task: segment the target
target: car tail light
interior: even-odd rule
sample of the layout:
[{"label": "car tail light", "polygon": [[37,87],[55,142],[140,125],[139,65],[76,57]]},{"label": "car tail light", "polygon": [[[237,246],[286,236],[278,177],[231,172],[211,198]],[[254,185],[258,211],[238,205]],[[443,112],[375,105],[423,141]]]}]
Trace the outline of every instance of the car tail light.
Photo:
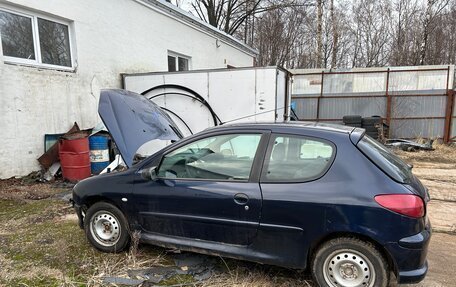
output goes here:
[{"label": "car tail light", "polygon": [[375,200],[378,204],[387,209],[398,213],[404,215],[415,218],[419,218],[424,216],[425,212],[425,208],[423,200],[418,196],[414,195],[400,194],[387,194],[385,195],[379,195],[375,197]]}]

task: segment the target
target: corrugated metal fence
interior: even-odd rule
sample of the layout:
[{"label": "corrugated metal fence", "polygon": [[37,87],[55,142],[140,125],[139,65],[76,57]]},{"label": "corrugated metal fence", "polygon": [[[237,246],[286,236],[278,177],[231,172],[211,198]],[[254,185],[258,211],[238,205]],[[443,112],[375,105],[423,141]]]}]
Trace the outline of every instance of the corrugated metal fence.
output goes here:
[{"label": "corrugated metal fence", "polygon": [[361,69],[346,71],[294,71],[292,86],[292,99],[294,103],[296,112],[300,120],[305,120],[329,122],[342,122],[343,115],[381,116],[390,127],[390,138],[415,138],[419,137],[432,138],[443,138],[445,142],[456,141],[456,111],[453,88],[454,72],[454,66],[427,66],[425,67],[399,67],[380,69]]}]

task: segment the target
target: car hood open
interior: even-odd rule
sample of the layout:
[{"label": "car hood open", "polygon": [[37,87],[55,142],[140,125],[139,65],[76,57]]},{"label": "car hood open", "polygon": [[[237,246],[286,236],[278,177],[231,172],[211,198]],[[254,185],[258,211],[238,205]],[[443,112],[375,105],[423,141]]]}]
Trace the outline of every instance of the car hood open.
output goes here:
[{"label": "car hood open", "polygon": [[153,140],[162,140],[166,141],[173,140],[178,140],[183,137],[181,132],[171,118],[158,106],[143,96],[129,91],[117,89],[101,90],[98,111],[103,122],[107,128],[117,146],[126,166],[131,167],[135,155],[138,149],[144,144]]}]

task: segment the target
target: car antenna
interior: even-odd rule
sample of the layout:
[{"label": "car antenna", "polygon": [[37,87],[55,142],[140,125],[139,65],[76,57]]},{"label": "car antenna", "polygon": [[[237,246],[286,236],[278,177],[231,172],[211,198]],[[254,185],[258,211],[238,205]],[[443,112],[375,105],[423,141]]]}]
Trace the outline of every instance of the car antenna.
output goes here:
[{"label": "car antenna", "polygon": [[[286,107],[282,107],[282,108],[273,109],[257,113],[256,113],[249,115],[237,118],[228,121],[222,122],[221,120],[220,125],[221,125],[243,119],[258,115],[259,115],[271,112],[278,110],[281,110],[286,108]],[[289,107],[291,106],[287,106],[287,109]]]}]

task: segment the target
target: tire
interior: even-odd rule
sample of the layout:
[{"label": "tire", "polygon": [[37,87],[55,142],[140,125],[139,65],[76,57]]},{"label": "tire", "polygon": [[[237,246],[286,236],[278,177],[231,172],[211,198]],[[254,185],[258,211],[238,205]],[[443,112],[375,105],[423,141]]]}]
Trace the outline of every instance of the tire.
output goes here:
[{"label": "tire", "polygon": [[374,127],[363,127],[366,131],[366,132],[370,133],[369,132],[373,133],[372,132],[378,133],[378,129]]},{"label": "tire", "polygon": [[362,117],[358,115],[346,115],[348,116],[343,116],[343,122],[348,125],[353,124],[361,124],[362,120]]},{"label": "tire", "polygon": [[376,124],[380,124],[382,120],[380,117],[366,117],[362,119],[362,123],[363,127],[368,126],[375,126]]},{"label": "tire", "polygon": [[387,287],[389,283],[389,268],[385,259],[379,251],[370,243],[355,238],[341,237],[329,241],[325,243],[318,249],[313,258],[312,263],[312,275],[318,286],[325,287],[352,287],[356,286],[369,287]]},{"label": "tire", "polygon": [[379,137],[378,133],[365,133],[372,138],[377,140]]},{"label": "tire", "polygon": [[97,202],[90,207],[87,211],[84,220],[84,228],[88,241],[97,249],[103,252],[112,253],[122,252],[128,245],[130,241],[130,234],[127,221],[124,215],[118,208],[111,204],[104,202]]},{"label": "tire", "polygon": [[380,132],[376,129],[369,130],[371,129],[367,130],[366,129],[366,133],[370,135],[371,134],[373,134],[378,135],[379,133]]}]

